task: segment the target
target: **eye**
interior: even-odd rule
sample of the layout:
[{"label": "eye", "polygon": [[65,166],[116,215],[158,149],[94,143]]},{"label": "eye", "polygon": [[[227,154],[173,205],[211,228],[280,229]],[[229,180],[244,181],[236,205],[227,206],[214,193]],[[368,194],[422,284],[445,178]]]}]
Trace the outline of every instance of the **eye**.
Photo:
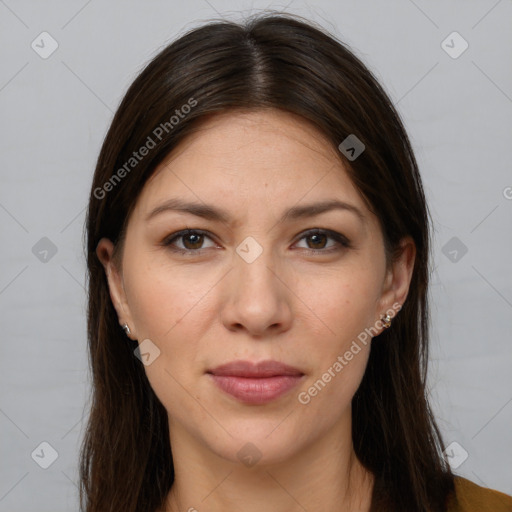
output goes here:
[{"label": "eye", "polygon": [[[172,234],[163,241],[162,244],[174,251],[182,253],[197,253],[204,249],[203,245],[205,238],[212,240],[204,231],[200,230],[187,229]],[[176,241],[181,240],[182,247],[176,246]]]},{"label": "eye", "polygon": [[[206,231],[194,229],[187,229],[172,234],[163,241],[161,245],[168,247],[175,252],[186,254],[200,253],[204,249],[215,247],[216,245]],[[307,247],[298,247],[314,253],[329,253],[351,247],[350,241],[343,235],[334,231],[316,228],[303,233],[299,241],[306,240]],[[208,248],[203,245],[206,238],[213,242]],[[334,242],[329,247],[328,243],[329,239]]]},{"label": "eye", "polygon": [[[343,235],[334,231],[316,228],[303,234],[300,240],[310,240],[306,243],[307,247],[304,248],[315,253],[329,253],[338,250],[341,248],[350,248],[351,246],[350,241]],[[335,242],[328,247],[327,244],[329,239]]]}]

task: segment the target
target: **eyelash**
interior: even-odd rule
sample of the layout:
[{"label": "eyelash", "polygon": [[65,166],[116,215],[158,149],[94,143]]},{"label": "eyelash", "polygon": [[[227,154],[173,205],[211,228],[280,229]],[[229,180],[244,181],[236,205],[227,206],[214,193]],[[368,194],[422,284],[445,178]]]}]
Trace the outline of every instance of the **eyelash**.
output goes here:
[{"label": "eyelash", "polygon": [[[340,250],[344,248],[348,249],[352,247],[351,242],[343,235],[334,231],[326,229],[315,228],[304,232],[298,241],[316,235],[324,235],[336,241],[339,245],[338,247],[332,247],[328,249],[315,249],[299,248],[314,254],[329,254]],[[209,249],[181,249],[171,245],[178,239],[191,234],[203,235],[213,240],[207,231],[205,231],[198,229],[185,229],[172,234],[164,239],[161,245],[167,247],[173,252],[186,255],[192,255],[201,254],[203,251]]]}]

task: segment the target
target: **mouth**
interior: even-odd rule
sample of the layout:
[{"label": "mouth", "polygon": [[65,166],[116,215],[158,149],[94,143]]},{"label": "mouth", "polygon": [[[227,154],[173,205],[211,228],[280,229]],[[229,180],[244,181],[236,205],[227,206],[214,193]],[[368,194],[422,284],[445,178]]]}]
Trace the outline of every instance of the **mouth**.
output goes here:
[{"label": "mouth", "polygon": [[234,361],[207,371],[214,383],[223,391],[241,402],[249,404],[265,404],[282,396],[298,385],[303,379],[304,373],[294,367],[275,361],[263,361],[259,363],[253,363],[249,361]]}]

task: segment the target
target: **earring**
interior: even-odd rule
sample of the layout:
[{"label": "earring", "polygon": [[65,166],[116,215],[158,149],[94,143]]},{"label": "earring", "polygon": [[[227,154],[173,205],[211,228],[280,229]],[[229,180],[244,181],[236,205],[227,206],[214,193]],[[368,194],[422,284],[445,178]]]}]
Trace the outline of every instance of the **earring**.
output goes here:
[{"label": "earring", "polygon": [[383,323],[383,327],[386,329],[390,327],[391,325],[391,318],[387,313],[382,319]]},{"label": "earring", "polygon": [[122,327],[125,332],[128,337],[131,333],[130,329],[127,323],[124,323]]}]

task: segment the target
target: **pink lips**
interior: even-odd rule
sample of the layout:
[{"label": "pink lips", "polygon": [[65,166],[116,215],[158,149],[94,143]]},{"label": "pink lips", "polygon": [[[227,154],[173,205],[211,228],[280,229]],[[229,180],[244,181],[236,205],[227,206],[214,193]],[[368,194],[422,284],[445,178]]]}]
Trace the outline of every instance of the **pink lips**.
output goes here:
[{"label": "pink lips", "polygon": [[274,400],[281,396],[300,383],[304,374],[297,369],[276,361],[265,361],[255,364],[248,361],[235,361],[216,368],[207,372],[219,388],[244,403],[261,404]]}]

